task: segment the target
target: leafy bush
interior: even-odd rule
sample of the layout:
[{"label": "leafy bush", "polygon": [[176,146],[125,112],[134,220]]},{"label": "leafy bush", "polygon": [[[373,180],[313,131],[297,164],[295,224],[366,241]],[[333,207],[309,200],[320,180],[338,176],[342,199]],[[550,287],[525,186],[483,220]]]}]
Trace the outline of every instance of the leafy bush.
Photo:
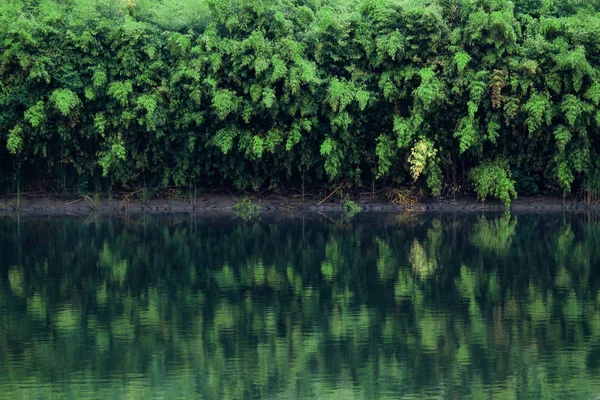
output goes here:
[{"label": "leafy bush", "polygon": [[239,217],[247,221],[251,219],[257,215],[259,211],[259,207],[253,204],[251,200],[247,197],[243,197],[243,198],[234,204],[232,208],[234,214]]},{"label": "leafy bush", "polygon": [[358,205],[353,201],[349,199],[348,199],[344,201],[343,208],[345,215],[351,218],[357,214],[361,211],[361,207]]},{"label": "leafy bush", "polygon": [[[377,183],[421,189],[434,197],[455,186],[471,169],[482,171],[500,156],[507,162],[503,170],[526,171],[532,180],[519,176],[519,191],[568,193],[580,191],[593,175],[600,148],[600,40],[598,3],[566,1],[494,0],[470,1],[290,0],[145,0],[137,2],[94,0],[1,1],[0,12],[0,174],[18,175],[23,182],[42,179],[73,188],[93,185],[97,190],[136,186],[234,185],[244,189],[345,184],[356,187]],[[4,179],[1,190],[13,190],[15,179]],[[507,185],[500,189],[505,202],[512,196]],[[472,160],[483,161],[479,170]]]},{"label": "leafy bush", "polygon": [[496,162],[488,162],[478,166],[471,170],[470,177],[473,182],[476,194],[484,202],[489,195],[493,196],[502,201],[508,210],[511,203],[511,198],[516,198],[517,194],[514,187],[515,183],[511,178],[511,174],[504,162],[494,161]]}]

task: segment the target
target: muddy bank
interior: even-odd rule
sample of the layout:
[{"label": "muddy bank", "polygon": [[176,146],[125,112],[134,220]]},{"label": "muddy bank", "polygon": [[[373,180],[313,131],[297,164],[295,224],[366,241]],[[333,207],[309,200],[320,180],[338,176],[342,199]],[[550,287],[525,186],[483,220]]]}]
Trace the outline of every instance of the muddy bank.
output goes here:
[{"label": "muddy bank", "polygon": [[[95,213],[104,214],[171,214],[184,213],[213,214],[217,213],[228,214],[233,213],[237,200],[234,196],[220,195],[209,195],[190,200],[156,199],[148,201],[136,200],[93,200],[89,198],[21,198],[18,204],[15,198],[0,198],[0,214],[18,213],[22,214],[55,215],[65,214],[84,215]],[[473,198],[468,198],[424,201],[411,207],[394,204],[384,199],[354,200],[363,212],[489,212],[505,211],[504,204],[494,201],[489,201],[484,204]],[[250,198],[261,213],[336,212],[343,212],[343,203],[337,200],[323,202],[317,201],[303,201],[293,197],[272,196],[261,198]],[[544,197],[522,198],[512,202],[511,212],[546,212],[569,211],[582,212],[600,209],[598,204],[590,205],[573,200],[564,200],[560,198]]]}]

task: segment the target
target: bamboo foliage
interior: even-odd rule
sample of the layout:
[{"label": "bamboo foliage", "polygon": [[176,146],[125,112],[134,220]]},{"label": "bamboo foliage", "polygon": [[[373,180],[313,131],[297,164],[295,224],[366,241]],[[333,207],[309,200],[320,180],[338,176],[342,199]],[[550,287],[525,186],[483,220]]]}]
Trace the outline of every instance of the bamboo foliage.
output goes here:
[{"label": "bamboo foliage", "polygon": [[[416,185],[431,195],[442,195],[458,187],[492,194],[495,188],[481,188],[480,165],[501,165],[518,194],[552,193],[567,194],[592,187],[597,166],[600,89],[600,38],[598,3],[567,0],[549,2],[494,0],[300,0],[220,1],[146,0],[132,3],[118,0],[11,0],[0,5],[0,168],[11,175],[18,164],[21,180],[36,180],[44,170],[44,179],[68,181],[68,186],[89,191],[131,185],[179,186],[232,184],[246,188],[347,183],[359,185],[378,180],[381,184]],[[426,147],[428,156],[415,178],[415,157]],[[3,182],[5,192],[14,189]]]}]

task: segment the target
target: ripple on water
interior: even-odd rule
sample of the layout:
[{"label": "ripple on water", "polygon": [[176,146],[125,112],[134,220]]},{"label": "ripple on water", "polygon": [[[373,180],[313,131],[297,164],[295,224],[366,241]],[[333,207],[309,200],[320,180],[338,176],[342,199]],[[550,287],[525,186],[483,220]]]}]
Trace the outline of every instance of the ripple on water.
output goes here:
[{"label": "ripple on water", "polygon": [[[237,398],[262,399],[367,399],[549,398],[592,399],[600,392],[600,270],[600,222],[581,221],[567,216],[483,216],[472,217],[430,216],[367,218],[361,221],[256,221],[248,223],[216,220],[97,219],[87,224],[75,219],[0,220],[0,399],[92,398],[145,399]],[[18,231],[20,243],[13,242]]]}]

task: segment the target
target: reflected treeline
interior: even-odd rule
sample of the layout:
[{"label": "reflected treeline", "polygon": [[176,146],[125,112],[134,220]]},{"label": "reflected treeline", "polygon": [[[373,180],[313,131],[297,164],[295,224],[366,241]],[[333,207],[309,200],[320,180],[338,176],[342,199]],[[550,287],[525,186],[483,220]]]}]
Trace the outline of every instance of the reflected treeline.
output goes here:
[{"label": "reflected treeline", "polygon": [[415,395],[449,398],[589,398],[600,393],[600,223],[576,216],[447,216],[377,217],[351,223],[311,218],[248,223],[227,219],[80,219],[74,218],[0,219],[0,398],[64,396],[70,398],[99,397],[146,398],[151,395],[167,398],[393,398]]}]

